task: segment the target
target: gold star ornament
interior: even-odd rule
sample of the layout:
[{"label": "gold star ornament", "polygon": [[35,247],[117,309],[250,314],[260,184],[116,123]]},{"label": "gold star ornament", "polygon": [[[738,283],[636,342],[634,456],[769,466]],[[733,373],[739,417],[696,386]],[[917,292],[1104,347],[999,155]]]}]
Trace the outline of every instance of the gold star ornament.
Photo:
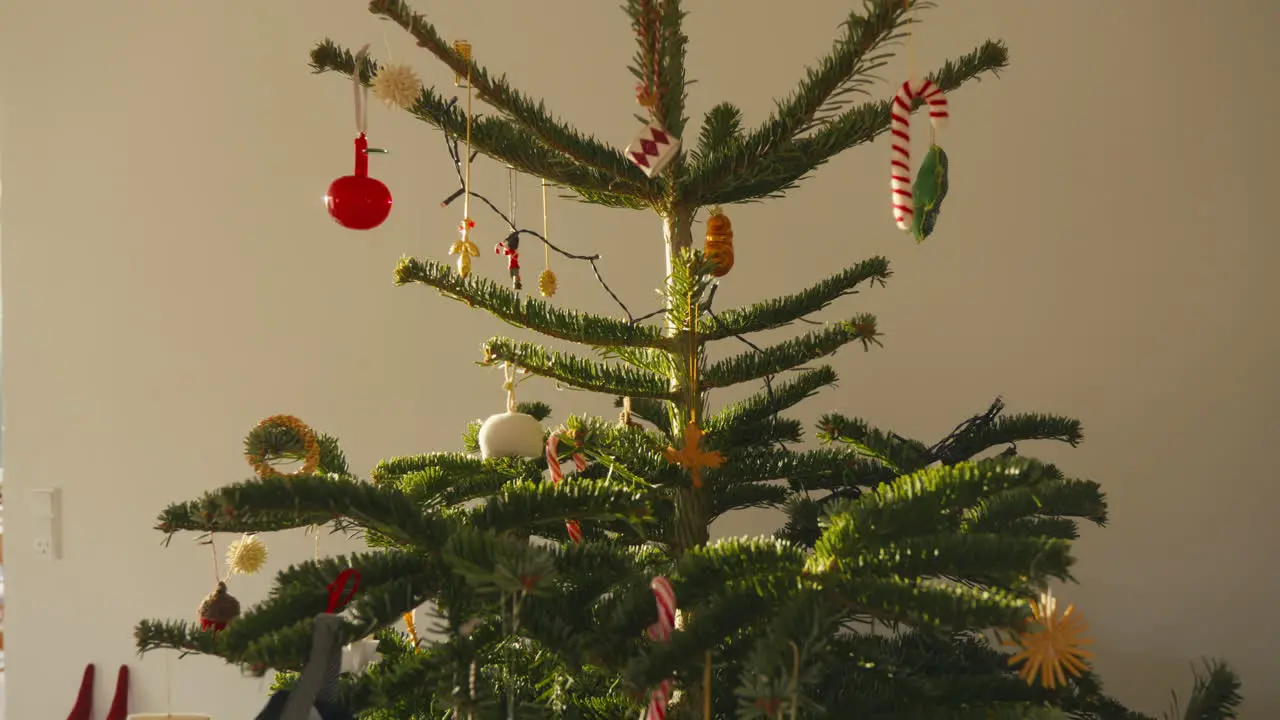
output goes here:
[{"label": "gold star ornament", "polygon": [[671,463],[679,465],[689,471],[692,478],[693,487],[698,488],[702,486],[701,472],[703,468],[719,468],[724,462],[723,456],[718,451],[706,452],[699,447],[704,434],[695,421],[690,421],[684,430],[682,447],[678,450],[673,447],[666,448],[663,453],[666,460]]},{"label": "gold star ornament", "polygon": [[1021,651],[1009,658],[1010,666],[1022,663],[1019,674],[1028,684],[1033,684],[1038,674],[1040,684],[1048,689],[1066,685],[1066,674],[1079,678],[1087,670],[1086,659],[1093,657],[1093,653],[1082,648],[1094,642],[1084,636],[1088,631],[1088,625],[1079,614],[1075,614],[1073,604],[1058,614],[1056,599],[1050,593],[1044,593],[1039,602],[1031,601],[1032,615],[1027,628],[1014,639],[1002,644],[1020,647]]}]

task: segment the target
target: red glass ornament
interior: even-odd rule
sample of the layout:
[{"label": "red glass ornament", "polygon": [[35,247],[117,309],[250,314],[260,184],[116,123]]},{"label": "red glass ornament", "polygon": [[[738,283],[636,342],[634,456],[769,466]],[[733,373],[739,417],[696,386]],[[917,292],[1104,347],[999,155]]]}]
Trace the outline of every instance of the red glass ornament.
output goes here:
[{"label": "red glass ornament", "polygon": [[353,174],[336,179],[329,187],[325,200],[329,213],[342,226],[350,229],[365,230],[377,227],[388,217],[392,204],[392,195],[384,183],[368,176],[368,140],[362,132],[355,140],[355,169]]}]

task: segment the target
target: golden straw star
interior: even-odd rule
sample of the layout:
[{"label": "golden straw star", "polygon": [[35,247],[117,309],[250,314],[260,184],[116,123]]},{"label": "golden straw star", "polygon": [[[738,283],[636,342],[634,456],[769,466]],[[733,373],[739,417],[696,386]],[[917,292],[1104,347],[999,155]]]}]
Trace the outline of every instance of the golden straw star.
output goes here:
[{"label": "golden straw star", "polygon": [[1075,606],[1069,605],[1060,615],[1057,611],[1057,603],[1051,593],[1044,593],[1038,603],[1031,601],[1032,613],[1028,630],[1022,632],[1013,640],[1006,640],[1002,644],[1019,647],[1023,650],[1009,658],[1009,665],[1023,664],[1018,673],[1028,684],[1032,684],[1038,674],[1041,685],[1048,689],[1067,684],[1065,672],[1078,678],[1088,669],[1084,659],[1093,657],[1093,653],[1081,648],[1094,642],[1083,635],[1088,631],[1088,625],[1079,614],[1073,614]]},{"label": "golden straw star", "polygon": [[724,457],[717,451],[705,452],[699,448],[703,433],[695,421],[690,421],[683,432],[683,446],[678,450],[670,446],[664,450],[664,456],[667,461],[681,466],[688,470],[692,478],[693,487],[698,488],[702,487],[701,468],[718,468],[724,463]]}]

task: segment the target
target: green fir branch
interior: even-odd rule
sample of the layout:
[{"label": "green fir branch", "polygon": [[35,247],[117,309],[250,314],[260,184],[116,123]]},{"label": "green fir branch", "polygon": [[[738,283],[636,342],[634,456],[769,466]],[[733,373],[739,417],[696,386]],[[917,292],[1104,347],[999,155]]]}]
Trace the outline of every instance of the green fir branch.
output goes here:
[{"label": "green fir branch", "polygon": [[742,113],[739,108],[729,102],[723,102],[711,108],[704,117],[697,148],[691,155],[695,163],[707,162],[711,156],[725,151],[733,144],[741,141],[742,133]]},{"label": "green fir branch", "polygon": [[797,293],[764,301],[747,307],[722,311],[699,322],[699,335],[705,342],[783,327],[824,308],[837,299],[857,292],[856,288],[864,282],[871,285],[882,284],[891,276],[888,261],[879,255],[847,268]]},{"label": "green fir branch", "polygon": [[1071,418],[1042,414],[1019,414],[999,417],[992,424],[978,424],[954,438],[945,456],[938,459],[945,463],[952,464],[969,459],[993,447],[1035,440],[1053,440],[1076,446],[1084,439],[1080,421]]},{"label": "green fir branch", "polygon": [[684,189],[690,199],[699,198],[698,204],[713,204],[706,197],[720,189],[748,184],[776,162],[776,156],[783,155],[799,136],[812,130],[826,120],[818,115],[836,108],[848,93],[870,83],[869,74],[886,63],[888,55],[878,52],[884,45],[901,36],[900,29],[907,21],[903,4],[894,0],[877,0],[867,3],[863,14],[853,10],[844,24],[844,32],[827,55],[820,59],[816,67],[807,69],[807,76],[787,99],[779,102],[776,110],[763,125],[736,142],[717,152],[705,153],[699,164],[690,170],[690,176]]},{"label": "green fir branch", "polygon": [[771,391],[762,391],[736,403],[731,404],[707,419],[704,424],[704,430],[710,437],[737,427],[772,420],[777,414],[794,406],[804,400],[815,395],[823,387],[834,386],[838,379],[833,367],[825,365],[801,373],[789,382],[774,384]]},{"label": "green fir branch", "polygon": [[654,514],[650,508],[659,499],[643,489],[612,481],[575,479],[556,484],[543,482],[523,482],[507,484],[500,493],[473,509],[461,511],[458,516],[465,526],[503,532],[515,530],[535,533],[544,527],[560,526],[570,519],[605,521],[619,519],[638,525]]},{"label": "green fir branch", "polygon": [[670,463],[664,458],[664,451],[670,444],[665,435],[638,427],[626,427],[595,417],[574,415],[566,419],[565,428],[569,431],[560,435],[568,441],[560,444],[560,457],[567,460],[577,447],[587,458],[607,468],[604,474],[595,474],[599,469],[589,465],[583,476],[599,478],[615,475],[642,487],[661,484],[670,478],[672,471]]},{"label": "green fir branch", "polygon": [[457,453],[432,453],[425,455],[397,458],[379,463],[372,475],[375,482],[394,486],[424,507],[447,507],[498,493],[509,483],[516,481],[537,481],[545,468],[542,461],[516,458],[495,458],[485,459]]},{"label": "green fir branch", "polygon": [[[722,172],[714,174],[709,170],[691,169],[683,184],[682,197],[697,205],[727,204],[776,197],[796,187],[800,181],[840,153],[873,140],[889,128],[891,100],[887,99],[863,104],[845,111],[824,123],[821,129],[775,149],[749,172],[726,176]],[[970,53],[947,63],[928,78],[948,93],[988,72],[996,72],[1008,65],[1008,53],[1002,42],[989,41]]]},{"label": "green fir branch", "polygon": [[824,328],[763,349],[758,352],[754,350],[707,365],[703,370],[700,387],[706,389],[722,388],[760,379],[799,367],[809,362],[832,354],[847,343],[858,341],[867,349],[873,343],[878,343],[874,316],[862,313],[848,321],[830,325]]},{"label": "green fir branch", "polygon": [[637,42],[637,51],[628,69],[640,83],[640,87],[653,95],[652,113],[659,124],[678,137],[682,136],[687,119],[684,114],[685,92],[685,57],[687,42],[682,26],[685,15],[678,0],[628,0],[622,7],[630,18]]},{"label": "green fir branch", "polygon": [[143,620],[138,623],[134,633],[136,646],[140,653],[161,649],[177,650],[183,653],[220,656],[224,638],[221,633],[211,633],[200,629],[198,624],[185,621],[171,621]]},{"label": "green fir branch", "polygon": [[[472,119],[470,136],[472,148],[524,173],[572,190],[586,202],[620,208],[643,209],[652,206],[647,190],[638,191],[626,185],[619,186],[615,176],[580,164],[545,146],[530,132],[508,119],[499,117],[477,116]],[[423,87],[416,102],[409,110],[412,115],[456,138],[464,137],[467,132],[467,119],[464,111],[456,106],[456,102],[443,96],[431,89]],[[326,39],[311,51],[311,66],[316,73],[337,72],[350,78],[358,72],[360,80],[367,87],[378,70],[378,64],[367,58],[358,64],[354,53]]]},{"label": "green fir branch", "polygon": [[563,309],[546,302],[508,289],[488,279],[474,275],[464,278],[447,265],[429,260],[420,260],[406,257],[401,260],[395,271],[396,284],[420,283],[435,288],[443,295],[487,311],[496,317],[514,326],[529,329],[549,337],[600,347],[638,347],[657,348],[666,345],[659,327],[634,324],[623,320]]},{"label": "green fir branch", "polygon": [[776,538],[800,547],[812,548],[822,533],[822,523],[827,503],[821,499],[816,499],[805,493],[794,493],[788,500],[783,509],[787,519],[783,527],[774,534]]},{"label": "green fir branch", "polygon": [[[640,347],[618,347],[600,348],[601,355],[606,359],[616,359],[634,367],[665,377],[675,376],[678,372],[675,357],[667,351]],[[665,343],[670,346],[670,340],[666,338]]]},{"label": "green fir branch", "polygon": [[842,581],[828,573],[823,576],[825,586],[839,593],[851,611],[884,621],[909,623],[918,626],[934,626],[953,629],[972,628],[1017,627],[1028,613],[1026,598],[994,588],[972,588],[968,586],[902,577],[845,577]]},{"label": "green fir branch", "polygon": [[707,449],[730,451],[752,450],[777,444],[796,443],[802,442],[804,435],[804,424],[792,418],[779,417],[746,424],[738,424],[727,430],[708,437],[705,442]]},{"label": "green fir branch", "polygon": [[548,351],[540,346],[499,337],[488,340],[483,347],[484,355],[483,364],[490,365],[505,362],[539,376],[551,378],[571,387],[597,392],[655,399],[671,399],[673,394],[666,380],[654,374],[623,365],[605,364],[558,352]]},{"label": "green fir branch", "polygon": [[[851,92],[860,92],[870,81],[869,74],[884,66],[890,55],[880,52],[886,45],[907,36],[902,27],[916,22],[908,15],[903,3],[893,0],[874,0],[866,3],[863,11],[852,11],[843,25],[844,31],[834,44],[830,53],[822,58],[815,67],[807,69],[806,77],[786,100],[779,102],[774,114],[754,133],[748,143],[762,147],[765,152],[821,125],[821,114],[843,105]],[[913,9],[918,10],[924,5],[917,1]]]},{"label": "green fir branch", "polygon": [[[312,619],[329,608],[329,584],[346,568],[356,568],[361,574],[360,592],[353,600],[354,621],[344,624],[343,643],[368,636],[374,629],[388,625],[431,595],[430,581],[449,577],[449,572],[421,556],[393,551],[359,554],[348,557],[336,557],[294,565],[278,574],[276,587],[268,599],[249,609],[230,623],[224,631],[212,634],[186,622],[142,621],[135,630],[136,645],[141,652],[164,648],[220,657],[231,663],[258,669],[268,668],[284,670],[300,668],[307,658],[312,636]],[[389,585],[401,589],[409,580],[413,581],[408,595],[386,595],[383,590]],[[397,599],[393,607],[383,607]]]},{"label": "green fir branch", "polygon": [[718,490],[712,495],[710,515],[714,519],[732,511],[747,509],[771,509],[783,507],[790,499],[793,493],[787,486],[764,483],[754,483],[750,484],[735,484]]},{"label": "green fir branch", "polygon": [[390,20],[404,29],[416,40],[418,45],[434,55],[458,76],[468,79],[478,98],[497,109],[532,135],[544,146],[562,155],[575,164],[589,168],[614,179],[614,189],[638,197],[649,192],[646,177],[619,150],[592,137],[585,136],[550,112],[543,102],[537,102],[509,85],[504,76],[494,78],[489,70],[472,59],[466,60],[438,34],[434,26],[402,0],[372,0],[369,5],[370,12]]},{"label": "green fir branch", "polygon": [[1068,542],[1056,539],[969,532],[930,534],[894,540],[861,549],[854,557],[836,561],[850,573],[861,576],[867,574],[961,579],[979,581],[993,574],[1032,575],[1038,578],[1051,577],[1064,581],[1071,579],[1068,571],[1073,563]]},{"label": "green fir branch", "polygon": [[838,502],[831,509],[827,521],[828,527],[815,549],[816,557],[835,559],[850,556],[862,547],[874,547],[879,542],[913,535],[918,528],[932,528],[935,532],[947,529],[959,530],[964,520],[964,511],[1001,492],[1020,487],[1035,487],[1044,482],[1060,479],[1055,470],[1040,463],[1020,458],[997,458],[952,466],[934,466],[896,479],[855,500]]},{"label": "green fir branch", "polygon": [[1045,537],[1066,540],[1075,540],[1079,538],[1079,528],[1076,520],[1070,517],[1046,516],[1032,516],[1010,521],[1005,523],[1001,532],[1011,535],[1017,535],[1031,537]]},{"label": "green fir branch", "polygon": [[1238,676],[1224,664],[1215,660],[1206,660],[1202,670],[1195,670],[1195,683],[1184,712],[1180,709],[1176,693],[1173,698],[1173,713],[1165,715],[1166,720],[1233,720],[1238,717],[1238,711],[1243,699],[1240,693],[1241,683]]},{"label": "green fir branch", "polygon": [[900,474],[913,472],[935,462],[929,453],[929,449],[924,443],[874,428],[861,419],[851,419],[837,413],[830,413],[820,417],[817,438],[824,443],[838,442],[849,446],[859,453],[895,469]]},{"label": "green fir branch", "polygon": [[[856,699],[862,715],[879,720],[895,720],[906,717],[928,720],[1061,720],[1062,714],[1044,714],[1051,705],[1079,707],[1074,697],[1095,694],[1088,675],[1066,688],[1052,691],[1026,683],[1009,670],[1007,654],[993,648],[984,638],[967,633],[941,633],[929,627],[893,633],[841,634],[829,639],[829,658],[816,692],[821,699],[839,698],[842,704]],[[1122,720],[1116,715],[1087,715],[1092,720]],[[1123,720],[1138,720],[1137,716],[1124,715]]]},{"label": "green fir branch", "polygon": [[[448,642],[416,648],[407,637],[396,634],[380,636],[378,650],[384,658],[359,674],[343,673],[338,695],[341,705],[356,713],[374,711],[366,717],[437,717],[450,704],[451,694],[436,689],[446,690],[453,688],[456,670],[454,643]],[[275,685],[279,688],[287,674],[277,674]]]},{"label": "green fir branch", "polygon": [[207,532],[265,532],[324,524],[337,520],[346,520],[403,543],[430,546],[451,530],[451,524],[439,518],[423,515],[417,505],[400,492],[344,477],[308,475],[304,476],[258,479],[226,486],[207,493],[197,500],[170,505],[162,511],[156,528],[168,534],[183,530]]},{"label": "green fir branch", "polygon": [[534,461],[515,458],[500,458],[488,460],[458,453],[434,452],[416,455],[391,458],[379,462],[371,474],[373,482],[379,484],[395,484],[407,476],[430,471],[466,475],[483,475],[493,472],[509,477],[518,477],[531,473],[536,477],[539,469]]},{"label": "green fir branch", "polygon": [[793,490],[828,490],[870,486],[884,481],[884,467],[843,448],[826,448],[797,452],[768,448],[759,448],[738,453],[731,453],[724,467],[706,471],[707,484],[718,492],[723,488],[743,484],[785,479]]},{"label": "green fir branch", "polygon": [[962,528],[973,531],[1002,532],[1011,529],[1013,525],[1035,516],[1080,518],[1089,520],[1099,525],[1105,525],[1107,518],[1107,505],[1099,485],[1095,482],[1062,478],[1055,468],[1046,468],[1047,478],[1033,486],[1012,488],[983,499],[964,511]]},{"label": "green fir branch", "polygon": [[686,13],[682,9],[680,0],[661,0],[661,23],[662,31],[661,60],[659,66],[659,82],[660,90],[655,112],[664,127],[678,137],[682,137],[687,123],[685,104],[687,99],[685,64],[688,39],[683,30],[683,23]]}]

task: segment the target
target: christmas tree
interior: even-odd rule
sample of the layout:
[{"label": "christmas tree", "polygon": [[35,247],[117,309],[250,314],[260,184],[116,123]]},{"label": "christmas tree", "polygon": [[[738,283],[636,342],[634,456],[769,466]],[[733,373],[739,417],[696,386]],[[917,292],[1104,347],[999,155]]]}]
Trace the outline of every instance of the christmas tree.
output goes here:
[{"label": "christmas tree", "polygon": [[[161,532],[245,533],[235,557],[251,571],[263,561],[253,534],[315,526],[364,535],[370,551],[299,564],[280,572],[270,597],[241,614],[223,585],[202,605],[200,622],[142,621],[137,646],[215,655],[254,672],[276,671],[282,689],[261,717],[292,717],[305,704],[324,717],[417,718],[663,718],[842,718],[1141,717],[1108,698],[1087,665],[1083,623],[1047,593],[1049,582],[1070,580],[1078,521],[1104,523],[1107,507],[1099,486],[1014,451],[1030,441],[1080,442],[1080,423],[1048,414],[1006,414],[999,400],[936,442],[915,440],[836,413],[817,420],[817,448],[800,449],[804,424],[783,413],[838,380],[821,359],[852,343],[867,350],[880,343],[876,319],[863,312],[836,323],[816,323],[807,317],[891,276],[886,259],[870,258],[786,296],[739,308],[716,307],[716,282],[732,268],[732,227],[718,207],[779,197],[837,154],[894,132],[893,203],[899,226],[922,240],[932,232],[946,189],[946,155],[933,146],[910,184],[909,115],[925,103],[935,121],[946,117],[945,94],[1007,65],[1006,47],[992,41],[903,86],[894,100],[853,101],[919,15],[902,0],[868,0],[852,13],[833,46],[763,124],[748,129],[738,108],[724,102],[708,112],[693,142],[687,142],[684,12],[678,0],[626,0],[638,47],[632,68],[648,118],[637,144],[624,152],[581,133],[474,60],[467,45],[450,43],[401,0],[372,0],[369,11],[400,26],[456,75],[466,101],[423,87],[408,67],[384,66],[326,40],[311,52],[315,71],[342,73],[445,133],[464,189],[457,265],[405,258],[395,271],[398,284],[423,284],[524,330],[584,347],[577,355],[499,336],[483,343],[483,363],[506,368],[509,411],[466,427],[460,452],[436,452],[384,460],[365,481],[351,473],[337,441],[283,415],[259,423],[245,441],[257,477],[162,510]],[[472,275],[470,162],[478,153],[590,204],[652,211],[662,218],[667,267],[660,315],[620,318],[563,308],[520,291],[519,239],[551,246],[544,234],[512,226],[504,244],[516,289]],[[518,404],[514,384],[529,376],[616,398],[619,419],[569,415],[557,424],[545,403]],[[1239,682],[1225,666],[1211,661],[1198,678],[1185,718],[1234,718]],[[741,508],[779,508],[786,517],[772,536],[710,541],[711,521]],[[380,195],[351,197],[331,190],[330,209],[349,228],[378,224]],[[380,660],[343,674],[337,690],[327,689],[338,644],[367,651],[375,641]],[[816,327],[776,345],[760,345],[751,336],[804,321]],[[713,408],[709,392],[747,384],[760,389],[740,402]],[[544,272],[537,285],[543,297],[555,294],[555,277]],[[727,345],[742,350],[711,362],[706,350]],[[416,628],[413,612],[426,608],[436,622]],[[694,226],[706,222],[707,244],[695,247]],[[274,462],[302,461],[299,472],[281,473]],[[474,96],[491,114],[472,113]]]}]

